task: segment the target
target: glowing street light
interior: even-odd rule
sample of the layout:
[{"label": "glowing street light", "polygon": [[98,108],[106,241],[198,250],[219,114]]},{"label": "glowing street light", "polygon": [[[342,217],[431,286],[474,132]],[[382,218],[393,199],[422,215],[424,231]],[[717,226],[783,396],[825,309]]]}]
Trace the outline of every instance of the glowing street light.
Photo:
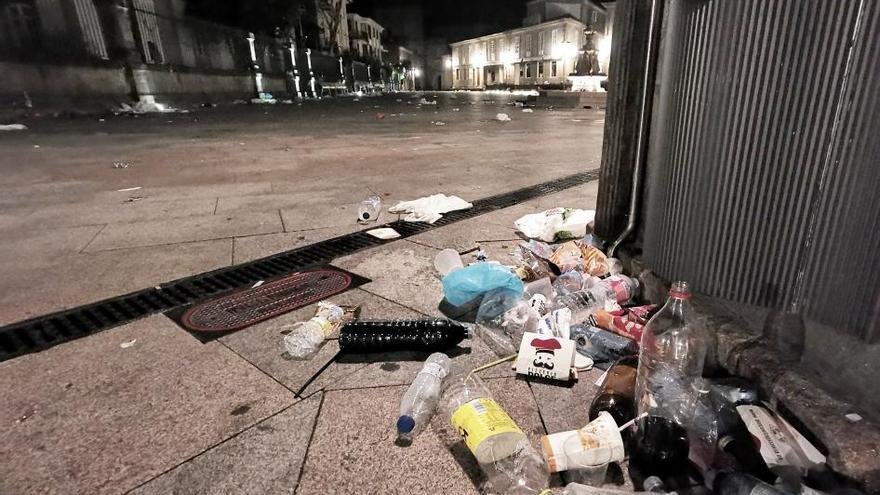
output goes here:
[{"label": "glowing street light", "polygon": [[447,69],[452,68],[453,64],[451,59],[449,58],[447,58],[444,63],[444,64]]},{"label": "glowing street light", "polygon": [[578,48],[570,41],[565,41],[560,43],[556,43],[552,48],[552,56],[555,58],[559,58],[563,59],[567,58],[571,58],[577,55]]},{"label": "glowing street light", "polygon": [[516,59],[516,58],[515,54],[511,51],[505,51],[501,53],[500,59],[503,64],[509,65],[515,63]]}]

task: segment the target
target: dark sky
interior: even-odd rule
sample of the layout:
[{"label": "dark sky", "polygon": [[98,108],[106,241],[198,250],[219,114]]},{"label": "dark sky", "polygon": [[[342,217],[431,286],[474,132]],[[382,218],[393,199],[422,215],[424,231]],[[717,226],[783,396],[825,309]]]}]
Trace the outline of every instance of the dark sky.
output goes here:
[{"label": "dark sky", "polygon": [[[402,5],[406,7],[421,5],[424,18],[424,33],[426,37],[442,37],[452,41],[483,35],[520,26],[525,13],[526,0],[354,0],[348,11],[375,17],[380,24],[392,24],[400,19],[385,19],[379,18],[389,15],[387,5]],[[377,12],[377,7],[381,7],[381,11]]]}]

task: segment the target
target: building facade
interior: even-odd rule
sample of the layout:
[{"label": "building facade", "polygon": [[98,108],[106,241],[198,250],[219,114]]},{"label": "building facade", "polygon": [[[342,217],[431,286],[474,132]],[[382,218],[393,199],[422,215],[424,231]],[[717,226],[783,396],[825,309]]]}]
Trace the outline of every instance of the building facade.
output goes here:
[{"label": "building facade", "polygon": [[315,0],[315,14],[318,31],[319,49],[331,55],[340,55],[349,49],[349,31],[347,6],[352,0]]},{"label": "building facade", "polygon": [[354,13],[348,14],[348,28],[350,43],[350,48],[352,56],[381,63],[383,63],[385,58],[382,42],[382,35],[384,28],[374,20],[368,17],[364,17]]},{"label": "building facade", "polygon": [[560,87],[566,85],[568,76],[575,72],[584,42],[584,34],[586,27],[581,21],[567,17],[450,44],[451,54],[452,89],[473,89],[525,87]]}]

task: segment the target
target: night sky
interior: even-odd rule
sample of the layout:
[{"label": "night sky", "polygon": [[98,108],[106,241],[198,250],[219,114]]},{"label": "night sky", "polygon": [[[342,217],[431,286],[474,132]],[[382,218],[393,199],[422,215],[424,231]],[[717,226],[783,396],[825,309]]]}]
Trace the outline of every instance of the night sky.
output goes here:
[{"label": "night sky", "polygon": [[[355,12],[369,16],[375,16],[380,24],[383,24],[382,14],[376,12],[376,7],[397,4],[408,6],[415,4],[421,5],[424,16],[424,33],[426,37],[441,37],[453,41],[492,33],[520,26],[525,15],[525,5],[527,0],[355,0],[349,7],[349,12]],[[392,23],[385,19],[384,23]]]}]

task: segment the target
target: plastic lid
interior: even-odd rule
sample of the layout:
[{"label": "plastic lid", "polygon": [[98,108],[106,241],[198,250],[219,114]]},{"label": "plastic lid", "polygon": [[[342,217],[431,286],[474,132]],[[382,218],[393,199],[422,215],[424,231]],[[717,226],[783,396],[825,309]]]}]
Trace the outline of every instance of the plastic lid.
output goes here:
[{"label": "plastic lid", "polygon": [[408,433],[412,431],[415,426],[415,422],[413,418],[409,416],[404,415],[399,417],[397,423],[397,429],[399,433]]}]

